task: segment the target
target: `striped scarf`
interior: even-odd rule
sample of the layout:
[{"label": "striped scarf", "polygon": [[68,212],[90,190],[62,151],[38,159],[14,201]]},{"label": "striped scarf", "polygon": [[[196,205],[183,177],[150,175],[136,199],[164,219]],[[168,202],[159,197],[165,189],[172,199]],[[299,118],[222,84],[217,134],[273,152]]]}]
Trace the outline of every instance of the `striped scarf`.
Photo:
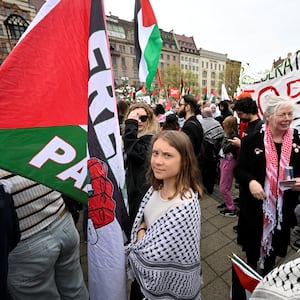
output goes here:
[{"label": "striped scarf", "polygon": [[[278,157],[276,148],[268,124],[266,124],[265,129],[264,141],[266,162],[266,170],[265,185],[264,189],[267,196],[263,203],[263,232],[261,241],[260,258],[260,265],[263,269],[265,258],[269,255],[272,248],[272,237],[277,222],[277,229],[281,230],[282,216],[283,192],[280,188],[279,181],[284,180],[284,168],[289,165],[290,158],[292,147],[292,130],[290,127],[284,135],[282,141],[282,145],[279,164],[278,163]],[[278,220],[275,219],[277,215]]]}]

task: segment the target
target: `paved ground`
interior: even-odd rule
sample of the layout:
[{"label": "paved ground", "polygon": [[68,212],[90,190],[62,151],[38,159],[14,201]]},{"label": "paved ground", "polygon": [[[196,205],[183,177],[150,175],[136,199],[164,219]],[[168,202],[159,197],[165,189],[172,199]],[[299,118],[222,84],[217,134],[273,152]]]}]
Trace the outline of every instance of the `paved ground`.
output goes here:
[{"label": "paved ground", "polygon": [[[219,215],[219,211],[216,206],[223,200],[216,185],[213,195],[204,194],[204,198],[201,202],[202,222],[202,226],[201,230],[202,234],[201,245],[201,250],[202,264],[204,284],[202,288],[202,300],[228,300],[230,291],[231,277],[231,263],[228,257],[233,252],[235,253],[244,259],[245,257],[240,247],[236,242],[236,234],[233,230],[233,226],[237,224],[237,218],[230,218]],[[87,282],[87,267],[86,244],[82,240],[81,245],[81,261],[86,280]],[[234,197],[238,197],[238,190],[233,187],[233,193]],[[289,256],[295,253],[295,251],[289,248]],[[77,227],[81,230],[81,218]]]}]

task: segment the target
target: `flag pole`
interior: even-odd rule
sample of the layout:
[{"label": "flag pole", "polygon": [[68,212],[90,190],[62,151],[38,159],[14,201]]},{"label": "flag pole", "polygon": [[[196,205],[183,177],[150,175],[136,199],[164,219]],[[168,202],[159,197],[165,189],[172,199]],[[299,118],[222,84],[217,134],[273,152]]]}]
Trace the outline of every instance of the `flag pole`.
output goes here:
[{"label": "flag pole", "polygon": [[162,90],[162,83],[159,69],[157,67],[157,71],[156,69],[159,84],[160,90]]}]

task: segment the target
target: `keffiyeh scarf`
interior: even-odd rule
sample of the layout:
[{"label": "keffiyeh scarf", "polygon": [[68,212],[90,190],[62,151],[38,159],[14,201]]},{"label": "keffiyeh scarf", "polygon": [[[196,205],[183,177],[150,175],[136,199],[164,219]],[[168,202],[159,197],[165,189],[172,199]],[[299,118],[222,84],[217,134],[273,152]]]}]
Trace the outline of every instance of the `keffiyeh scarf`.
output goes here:
[{"label": "keffiyeh scarf", "polygon": [[[261,268],[263,268],[265,257],[269,254],[272,249],[272,237],[277,222],[277,229],[281,230],[282,216],[283,192],[280,188],[279,181],[284,180],[284,168],[289,165],[292,146],[292,130],[290,127],[283,136],[281,152],[279,164],[278,163],[278,157],[276,148],[268,125],[266,124],[265,128],[264,141],[266,164],[266,172],[265,185],[264,189],[267,196],[263,203],[263,233],[261,242],[260,263]],[[276,215],[278,219],[276,223]]]},{"label": "keffiyeh scarf", "polygon": [[300,259],[298,254],[298,257],[288,262],[277,267],[265,276],[263,280],[257,286],[250,298],[252,300],[261,300],[265,299],[280,300],[300,300],[300,280],[299,282],[300,274]]},{"label": "keffiyeh scarf", "polygon": [[200,299],[200,288],[202,281],[200,258],[200,206],[197,192],[192,200],[169,210],[169,211],[150,226],[141,240],[137,241],[137,231],[143,219],[144,209],[153,191],[152,186],[146,194],[141,204],[136,218],[133,227],[131,235],[131,243],[126,247],[129,278],[135,278],[138,282],[142,292],[146,299]]}]

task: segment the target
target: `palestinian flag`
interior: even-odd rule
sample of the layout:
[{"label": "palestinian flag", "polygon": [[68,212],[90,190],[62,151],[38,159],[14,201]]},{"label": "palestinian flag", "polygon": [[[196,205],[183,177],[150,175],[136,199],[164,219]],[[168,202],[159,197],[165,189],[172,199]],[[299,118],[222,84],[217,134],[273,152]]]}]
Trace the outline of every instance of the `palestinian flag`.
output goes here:
[{"label": "palestinian flag", "polygon": [[44,184],[82,202],[86,202],[89,194],[88,205],[88,254],[90,299],[113,299],[127,299],[127,284],[125,268],[124,232],[128,235],[128,218],[121,191],[124,181],[124,171],[118,120],[111,67],[111,62],[104,10],[102,0],[48,0],[28,28],[19,42],[2,65],[0,71],[0,106],[1,110],[0,127],[0,167]]},{"label": "palestinian flag", "polygon": [[260,281],[263,279],[259,274],[238,256],[235,254],[233,254],[231,259],[232,263],[232,291],[231,289],[232,296],[232,300],[239,300],[248,299],[251,294]]},{"label": "palestinian flag", "polygon": [[144,85],[141,90],[136,91],[135,97],[137,98],[142,97],[146,95],[146,90]]},{"label": "palestinian flag", "polygon": [[162,41],[159,28],[152,8],[149,0],[136,0],[135,3],[134,26],[135,28],[135,40],[136,58],[138,65],[140,82],[146,83],[146,88],[150,91],[152,82],[155,76],[159,61],[162,45]]}]

